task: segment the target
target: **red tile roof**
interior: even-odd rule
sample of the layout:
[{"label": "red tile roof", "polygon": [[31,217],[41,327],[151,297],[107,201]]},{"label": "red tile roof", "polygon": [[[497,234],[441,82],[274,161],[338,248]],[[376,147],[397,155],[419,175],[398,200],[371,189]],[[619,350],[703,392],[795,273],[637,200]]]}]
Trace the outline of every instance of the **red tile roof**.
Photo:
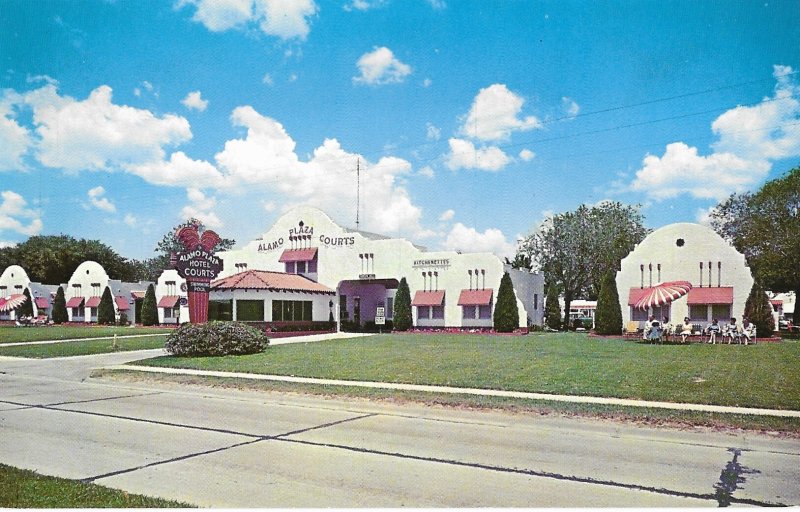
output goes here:
[{"label": "red tile roof", "polygon": [[492,302],[493,289],[486,289],[484,290],[461,290],[457,305],[461,306],[490,305]]},{"label": "red tile roof", "polygon": [[130,306],[127,299],[123,296],[118,296],[115,298],[116,306],[117,304],[117,309],[121,311],[129,310]]},{"label": "red tile roof", "polygon": [[411,306],[439,306],[443,304],[445,293],[444,289],[439,291],[417,291],[412,302]]},{"label": "red tile roof", "polygon": [[306,249],[288,249],[284,251],[278,261],[284,263],[287,262],[310,261],[316,257],[317,252],[317,248],[308,248]]},{"label": "red tile roof", "polygon": [[157,306],[159,308],[174,308],[179,299],[179,296],[163,296],[160,300]]},{"label": "red tile roof", "polygon": [[72,297],[67,301],[66,306],[68,308],[74,308],[81,307],[84,301],[84,297]]},{"label": "red tile roof", "polygon": [[47,309],[49,306],[49,302],[47,298],[45,297],[37,297],[35,300],[36,307],[39,309]]},{"label": "red tile roof", "polygon": [[94,296],[89,298],[86,302],[86,307],[98,307],[101,301],[101,297],[99,296]]},{"label": "red tile roof", "polygon": [[211,291],[222,290],[251,289],[255,290],[290,291],[327,294],[334,295],[335,291],[319,283],[313,281],[301,275],[283,273],[279,272],[255,270],[249,270],[221,279],[216,280],[211,283]]},{"label": "red tile roof", "polygon": [[688,298],[688,305],[719,304],[733,304],[733,287],[717,287],[715,288],[693,288],[689,291]]}]

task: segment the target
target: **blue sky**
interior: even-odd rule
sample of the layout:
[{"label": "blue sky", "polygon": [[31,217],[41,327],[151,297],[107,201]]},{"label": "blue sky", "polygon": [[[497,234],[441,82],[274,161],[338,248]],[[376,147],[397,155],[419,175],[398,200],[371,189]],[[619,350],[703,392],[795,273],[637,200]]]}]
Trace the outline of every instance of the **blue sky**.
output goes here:
[{"label": "blue sky", "polygon": [[708,210],[733,191],[755,190],[800,162],[800,13],[796,0],[756,2],[352,0],[332,1],[299,0],[55,1],[3,0],[0,13],[0,245],[16,244],[37,233],[100,239],[126,257],[148,258],[164,232],[192,215],[241,245],[265,232],[283,211],[300,203],[320,207],[342,225],[355,226],[357,161],[361,169],[361,229],[404,237],[429,248],[513,254],[517,239],[531,232],[548,215],[609,199],[641,205],[649,228],[676,222],[703,222]]}]

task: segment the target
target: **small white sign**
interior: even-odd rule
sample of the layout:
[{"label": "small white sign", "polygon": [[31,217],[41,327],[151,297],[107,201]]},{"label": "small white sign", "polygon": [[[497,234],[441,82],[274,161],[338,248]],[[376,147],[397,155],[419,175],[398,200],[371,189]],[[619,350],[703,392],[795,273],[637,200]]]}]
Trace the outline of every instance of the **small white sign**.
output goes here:
[{"label": "small white sign", "polygon": [[383,306],[379,306],[376,309],[375,325],[385,325],[385,309]]}]

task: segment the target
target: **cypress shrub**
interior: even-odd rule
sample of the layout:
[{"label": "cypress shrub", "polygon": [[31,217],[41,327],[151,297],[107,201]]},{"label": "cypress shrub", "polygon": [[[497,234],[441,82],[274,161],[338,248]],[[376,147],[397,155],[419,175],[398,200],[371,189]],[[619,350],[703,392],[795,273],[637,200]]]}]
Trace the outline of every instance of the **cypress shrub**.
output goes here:
[{"label": "cypress shrub", "polygon": [[154,285],[150,284],[147,289],[142,305],[141,312],[141,323],[145,326],[150,326],[158,324],[158,314]]},{"label": "cypress shrub", "polygon": [[22,316],[33,317],[33,307],[31,295],[28,288],[25,288],[23,294],[27,299],[17,308],[16,313],[17,318]]},{"label": "cypress shrub", "polygon": [[115,325],[115,312],[112,295],[109,287],[106,287],[102,295],[100,303],[98,307],[98,324],[105,325]]},{"label": "cypress shrub", "polygon": [[744,315],[756,326],[757,336],[764,337],[770,337],[774,331],[774,325],[773,310],[766,293],[759,283],[754,283],[746,302]]},{"label": "cypress shrub", "polygon": [[547,291],[545,307],[546,323],[549,328],[557,330],[561,328],[561,311],[558,299],[558,292],[555,284],[551,283],[548,288]]},{"label": "cypress shrub", "polygon": [[52,319],[55,324],[61,324],[68,321],[68,313],[66,307],[66,303],[65,294],[63,288],[59,286],[53,303],[52,312]]},{"label": "cypress shrub", "polygon": [[405,331],[412,327],[412,316],[410,291],[405,276],[400,281],[394,302],[393,321],[394,330],[401,331]]},{"label": "cypress shrub", "polygon": [[493,318],[493,324],[495,332],[510,332],[519,327],[519,313],[511,279],[508,272],[504,272],[498,291]]},{"label": "cypress shrub", "polygon": [[595,330],[598,334],[613,335],[619,335],[622,331],[622,314],[619,302],[619,297],[613,273],[609,271],[604,274],[599,292],[595,320]]}]

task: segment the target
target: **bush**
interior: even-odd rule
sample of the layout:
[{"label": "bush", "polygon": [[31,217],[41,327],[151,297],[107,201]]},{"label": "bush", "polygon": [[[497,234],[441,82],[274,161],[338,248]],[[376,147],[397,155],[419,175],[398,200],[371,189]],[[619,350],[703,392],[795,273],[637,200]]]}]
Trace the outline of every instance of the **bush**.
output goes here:
[{"label": "bush", "polygon": [[65,294],[63,288],[59,286],[54,300],[51,314],[54,324],[61,324],[68,321],[68,313],[66,307],[66,303]]},{"label": "bush", "polygon": [[22,305],[18,308],[16,312],[17,318],[22,316],[33,317],[33,303],[31,295],[27,286],[24,290],[23,294],[26,298]]},{"label": "bush", "polygon": [[147,289],[142,305],[140,322],[145,326],[150,326],[158,324],[158,313],[154,285],[150,284]]},{"label": "bush", "polygon": [[757,337],[768,337],[772,336],[775,329],[773,314],[773,309],[765,291],[758,283],[754,283],[750,293],[746,301],[744,315],[755,325]]},{"label": "bush", "polygon": [[595,323],[595,329],[598,334],[605,335],[619,335],[622,331],[622,312],[620,306],[619,296],[613,273],[610,271],[604,274],[598,296]]},{"label": "bush", "polygon": [[545,306],[546,325],[551,329],[557,330],[560,329],[562,321],[561,310],[558,298],[558,292],[555,284],[551,283],[547,290]]},{"label": "bush", "polygon": [[393,316],[394,324],[394,329],[398,331],[405,331],[412,327],[412,315],[410,291],[405,277],[403,277],[400,282],[395,296]]},{"label": "bush", "polygon": [[513,287],[510,276],[508,272],[504,272],[498,291],[493,318],[493,324],[495,332],[512,332],[519,327],[519,314]]},{"label": "bush", "polygon": [[216,356],[252,354],[261,352],[267,348],[269,341],[265,334],[257,329],[238,322],[211,322],[203,324],[184,324],[177,329],[168,336],[165,345],[165,349],[169,354],[177,356]]},{"label": "bush", "polygon": [[126,313],[124,312],[120,312],[118,323],[118,325],[122,326],[126,326],[130,324],[129,319]]}]

